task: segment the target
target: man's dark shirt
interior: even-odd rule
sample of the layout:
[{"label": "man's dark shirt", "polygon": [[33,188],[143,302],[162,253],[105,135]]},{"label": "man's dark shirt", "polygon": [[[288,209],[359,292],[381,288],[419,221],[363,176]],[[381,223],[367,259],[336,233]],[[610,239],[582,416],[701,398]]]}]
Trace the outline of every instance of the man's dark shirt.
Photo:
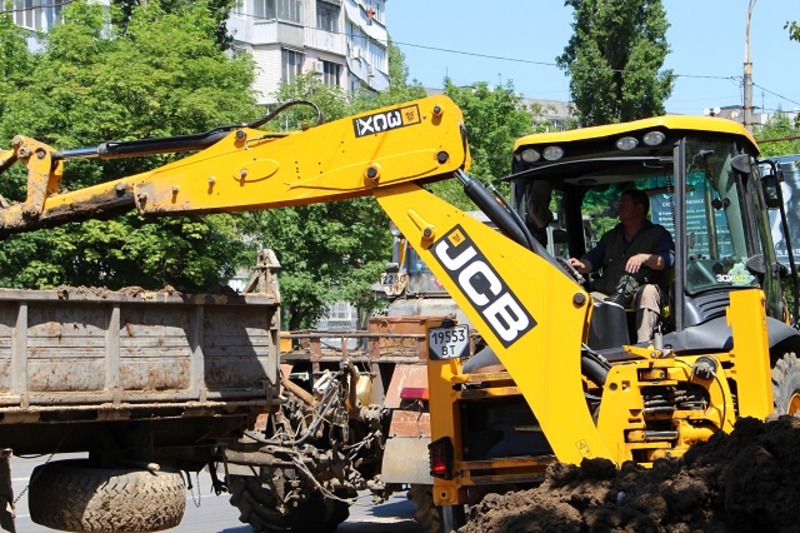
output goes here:
[{"label": "man's dark shirt", "polygon": [[[645,220],[642,226],[631,241],[624,239],[624,229],[621,223],[604,235],[595,247],[583,256],[581,260],[587,260],[591,263],[593,271],[596,271],[603,267],[607,260],[612,258],[606,258],[607,248],[607,240],[616,232],[622,232],[623,238],[623,252],[627,252],[630,246],[641,232],[649,229],[655,226],[651,221]],[[655,245],[652,251],[647,253],[661,256],[664,260],[665,270],[673,268],[675,259],[674,248],[674,244],[670,234],[663,227],[655,242]],[[620,280],[613,280],[613,286]]]}]

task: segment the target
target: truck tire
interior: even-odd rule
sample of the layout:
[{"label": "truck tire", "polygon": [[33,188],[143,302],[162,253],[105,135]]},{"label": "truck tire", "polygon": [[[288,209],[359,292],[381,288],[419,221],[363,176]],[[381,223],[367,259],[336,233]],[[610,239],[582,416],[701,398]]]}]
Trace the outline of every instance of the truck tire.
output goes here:
[{"label": "truck tire", "polygon": [[230,503],[240,510],[240,521],[250,525],[255,533],[275,533],[280,532],[303,533],[332,533],[337,529],[338,525],[349,517],[349,506],[343,502],[327,498],[319,498],[304,502],[284,516],[278,509],[278,501],[267,486],[262,485],[256,477],[231,475],[226,479],[231,495]]},{"label": "truck tire", "polygon": [[432,487],[425,485],[412,485],[408,492],[408,497],[413,503],[415,507],[415,513],[414,518],[422,526],[424,533],[440,533],[442,530],[440,509],[433,504]]},{"label": "truck tire", "polygon": [[147,470],[100,468],[92,467],[87,460],[69,460],[48,463],[35,468],[31,476],[29,492],[29,506],[32,522],[51,528],[75,532],[129,532],[158,531],[175,527],[180,523],[185,510],[186,490],[183,478],[178,471],[159,471],[154,473]]},{"label": "truck tire", "polygon": [[796,416],[800,415],[800,362],[795,353],[790,353],[785,354],[777,360],[772,370],[773,400],[776,414],[780,415],[785,414]]}]

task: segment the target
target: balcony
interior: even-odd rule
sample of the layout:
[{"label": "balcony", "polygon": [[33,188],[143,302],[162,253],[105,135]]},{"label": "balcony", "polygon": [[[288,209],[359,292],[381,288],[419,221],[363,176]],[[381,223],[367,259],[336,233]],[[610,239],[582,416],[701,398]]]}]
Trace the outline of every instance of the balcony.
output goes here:
[{"label": "balcony", "polygon": [[346,55],[345,39],[344,35],[314,28],[305,28],[306,46],[318,50],[341,56]]},{"label": "balcony", "polygon": [[301,48],[305,45],[304,38],[304,31],[302,26],[278,20],[256,20],[248,16],[239,15],[234,13],[228,18],[227,25],[229,32],[233,35],[235,40],[255,45],[272,44],[278,43],[294,47]]}]

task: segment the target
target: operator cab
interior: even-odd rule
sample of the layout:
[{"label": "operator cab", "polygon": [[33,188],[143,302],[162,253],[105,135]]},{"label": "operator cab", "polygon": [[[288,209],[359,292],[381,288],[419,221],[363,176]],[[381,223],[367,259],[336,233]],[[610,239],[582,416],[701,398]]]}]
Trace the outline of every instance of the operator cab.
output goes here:
[{"label": "operator cab", "polygon": [[[649,220],[669,230],[675,244],[675,266],[663,288],[669,298],[663,298],[662,323],[664,333],[675,333],[704,324],[724,324],[730,291],[761,286],[767,296],[767,314],[780,320],[787,316],[781,298],[775,256],[759,170],[755,163],[758,151],[751,135],[741,125],[723,119],[704,117],[667,116],[626,123],[526,136],[516,143],[512,161],[511,204],[540,242],[548,237],[541,224],[549,224],[548,213],[555,212],[559,225],[567,230],[565,257],[582,257],[593,244],[587,242],[586,233],[594,233],[598,238],[617,224],[616,205],[623,191],[633,188],[646,192],[650,200]],[[596,301],[590,347],[602,349],[629,343],[631,336],[624,333],[625,317],[607,303]],[[592,231],[584,231],[587,218]],[[706,333],[713,337],[716,326]],[[622,336],[612,334],[623,330]]]}]

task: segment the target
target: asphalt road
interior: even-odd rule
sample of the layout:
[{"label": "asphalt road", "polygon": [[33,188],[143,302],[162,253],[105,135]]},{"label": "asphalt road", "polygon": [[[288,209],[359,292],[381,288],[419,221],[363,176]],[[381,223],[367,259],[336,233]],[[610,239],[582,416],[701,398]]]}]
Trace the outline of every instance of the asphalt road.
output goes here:
[{"label": "asphalt road", "polygon": [[[229,503],[227,495],[215,496],[211,488],[210,476],[205,473],[200,473],[199,483],[193,478],[194,490],[187,494],[186,511],[182,522],[178,527],[168,530],[175,533],[252,533],[252,529],[238,520],[238,510]],[[381,505],[372,505],[370,493],[362,493],[351,509],[351,517],[340,526],[338,531],[345,533],[419,533],[423,531],[413,519],[413,505],[406,499],[405,494],[397,494]],[[20,500],[16,503],[17,529],[18,533],[50,533],[54,530],[33,523],[30,518],[26,494],[20,496],[27,486],[33,469],[48,458],[24,459],[15,457],[10,464],[15,496]],[[53,460],[81,457],[81,455],[65,454],[58,456]]]}]

